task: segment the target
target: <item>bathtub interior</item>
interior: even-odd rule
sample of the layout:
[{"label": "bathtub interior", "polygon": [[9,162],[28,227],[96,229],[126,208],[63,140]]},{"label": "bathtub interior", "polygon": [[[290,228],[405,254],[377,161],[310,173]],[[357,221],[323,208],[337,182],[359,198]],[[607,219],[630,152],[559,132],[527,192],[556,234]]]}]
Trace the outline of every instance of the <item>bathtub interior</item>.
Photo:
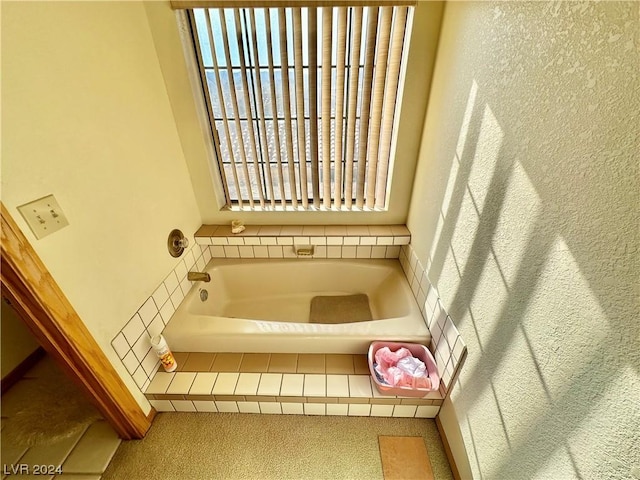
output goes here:
[{"label": "bathtub interior", "polygon": [[308,323],[311,298],[317,295],[342,295],[365,294],[368,298],[373,320],[407,316],[409,312],[409,306],[413,300],[403,288],[404,277],[394,263],[386,261],[376,262],[312,262],[288,260],[277,262],[269,261],[232,262],[212,260],[206,269],[211,274],[211,282],[199,286],[208,290],[208,299],[202,303],[198,292],[193,292],[185,300],[188,312],[192,314],[231,318],[303,323]]}]

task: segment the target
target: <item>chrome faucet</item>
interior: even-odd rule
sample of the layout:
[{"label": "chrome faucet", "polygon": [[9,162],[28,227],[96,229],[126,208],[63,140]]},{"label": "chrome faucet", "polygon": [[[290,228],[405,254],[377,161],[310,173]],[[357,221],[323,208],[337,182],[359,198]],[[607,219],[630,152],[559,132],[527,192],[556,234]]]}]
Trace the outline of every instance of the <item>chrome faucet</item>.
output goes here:
[{"label": "chrome faucet", "polygon": [[190,281],[199,281],[210,282],[210,274],[205,272],[188,272],[187,279]]}]

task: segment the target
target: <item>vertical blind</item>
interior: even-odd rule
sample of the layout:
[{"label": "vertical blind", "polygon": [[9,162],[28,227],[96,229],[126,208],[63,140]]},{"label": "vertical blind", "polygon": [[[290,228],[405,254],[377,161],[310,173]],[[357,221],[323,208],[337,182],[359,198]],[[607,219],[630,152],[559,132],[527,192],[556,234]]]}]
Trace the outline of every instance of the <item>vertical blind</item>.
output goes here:
[{"label": "vertical blind", "polygon": [[410,6],[388,6],[261,8],[195,8],[189,11],[214,136],[218,147],[218,163],[228,204],[246,208],[290,207],[307,210],[334,209],[344,210],[385,208],[393,131],[397,109],[397,99]]}]

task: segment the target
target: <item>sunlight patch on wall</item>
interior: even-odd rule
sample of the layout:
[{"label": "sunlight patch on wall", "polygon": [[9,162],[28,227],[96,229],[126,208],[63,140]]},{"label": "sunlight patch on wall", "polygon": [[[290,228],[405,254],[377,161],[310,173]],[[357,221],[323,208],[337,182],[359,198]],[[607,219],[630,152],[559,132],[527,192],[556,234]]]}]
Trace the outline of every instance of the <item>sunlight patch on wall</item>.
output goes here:
[{"label": "sunlight patch on wall", "polygon": [[593,364],[594,369],[599,368],[593,361],[603,341],[611,342],[609,326],[601,320],[606,316],[566,243],[562,238],[558,236],[541,271],[528,310],[524,316],[523,327],[530,336],[534,346],[534,352],[540,364],[544,379],[554,400],[570,392],[573,387],[570,379],[575,379],[584,374],[588,374],[589,364]]},{"label": "sunlight patch on wall", "polygon": [[[499,327],[502,312],[509,297],[509,293],[503,281],[499,266],[496,264],[495,260],[492,256],[485,264],[470,304],[470,310],[478,344],[479,350],[483,351],[485,346],[489,344]],[[471,356],[467,362],[467,369],[471,364]],[[481,362],[481,357],[475,357],[475,362]],[[471,339],[465,339],[469,342],[474,341]],[[489,297],[491,301],[486,301]]]},{"label": "sunlight patch on wall", "polygon": [[468,188],[480,215],[482,215],[487,197],[491,192],[490,187],[495,175],[500,151],[504,138],[504,133],[490,107],[487,103],[484,110],[474,156],[468,181]]},{"label": "sunlight patch on wall", "polygon": [[465,111],[458,139],[456,150],[456,154],[460,159],[463,153],[467,138],[472,113],[475,107],[478,86],[475,80],[473,80],[469,94]]},{"label": "sunlight patch on wall", "polygon": [[493,253],[509,287],[513,287],[517,274],[521,267],[522,261],[528,242],[533,235],[542,206],[540,198],[524,169],[519,162],[515,162],[511,172],[501,211],[494,232],[492,243]]},{"label": "sunlight patch on wall", "polygon": [[429,260],[433,259],[437,249],[442,234],[442,230],[445,224],[450,205],[451,199],[459,171],[459,159],[455,156],[451,163],[451,167],[447,181],[447,185],[442,204],[439,214],[434,238],[435,240],[432,244],[431,250],[429,254]]}]

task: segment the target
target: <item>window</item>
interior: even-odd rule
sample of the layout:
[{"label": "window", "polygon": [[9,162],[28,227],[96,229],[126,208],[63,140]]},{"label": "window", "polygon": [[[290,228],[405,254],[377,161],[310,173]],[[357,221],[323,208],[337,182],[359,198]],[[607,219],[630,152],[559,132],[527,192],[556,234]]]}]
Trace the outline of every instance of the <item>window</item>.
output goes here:
[{"label": "window", "polygon": [[240,208],[323,210],[385,209],[398,94],[407,26],[411,19],[412,7],[404,5],[369,6],[249,8],[195,8],[188,12],[218,159],[218,165],[227,205]]}]

